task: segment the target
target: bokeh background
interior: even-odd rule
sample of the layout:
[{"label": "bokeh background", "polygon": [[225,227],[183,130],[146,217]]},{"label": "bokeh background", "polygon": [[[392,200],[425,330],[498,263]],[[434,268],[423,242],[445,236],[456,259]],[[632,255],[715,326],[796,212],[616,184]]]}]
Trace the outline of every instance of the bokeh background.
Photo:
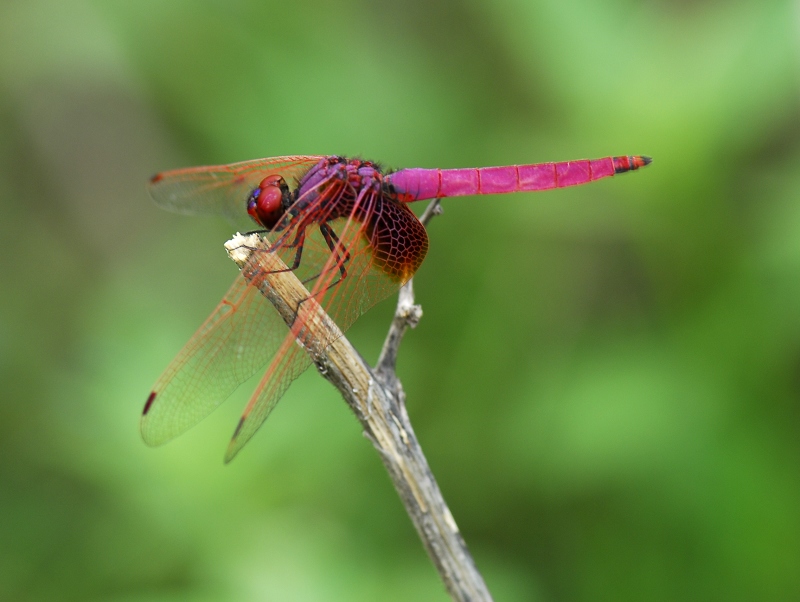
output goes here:
[{"label": "bokeh background", "polygon": [[[496,600],[798,600],[800,592],[800,3],[783,1],[679,2],[663,0],[426,0],[346,2],[4,0],[0,5],[0,579],[0,600],[444,600],[448,599],[373,449],[332,387],[311,371],[296,382],[262,430],[231,465],[222,465],[224,449],[252,387],[248,383],[208,419],[168,445],[150,450],[138,437],[138,417],[152,383],[224,293],[237,271],[221,247],[232,231],[224,221],[162,213],[148,198],[144,184],[157,170],[295,153],[360,155],[393,166],[452,167],[562,160],[630,153],[651,154],[655,163],[644,171],[574,189],[498,197],[451,199],[430,227],[431,250],[415,281],[424,321],[404,340],[399,367],[415,428],[452,511]],[[351,330],[351,341],[374,363],[393,310],[392,298],[365,315]]]}]

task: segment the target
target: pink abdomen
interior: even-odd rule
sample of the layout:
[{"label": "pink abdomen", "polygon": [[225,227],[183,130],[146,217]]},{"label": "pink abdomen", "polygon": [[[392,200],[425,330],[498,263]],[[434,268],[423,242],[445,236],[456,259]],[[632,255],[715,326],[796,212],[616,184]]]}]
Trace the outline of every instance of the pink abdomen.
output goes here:
[{"label": "pink abdomen", "polygon": [[623,172],[637,169],[650,163],[649,157],[624,156],[590,160],[496,167],[453,169],[431,169],[413,168],[397,171],[386,176],[385,181],[392,186],[399,199],[406,202],[443,197],[545,190],[582,184]]}]

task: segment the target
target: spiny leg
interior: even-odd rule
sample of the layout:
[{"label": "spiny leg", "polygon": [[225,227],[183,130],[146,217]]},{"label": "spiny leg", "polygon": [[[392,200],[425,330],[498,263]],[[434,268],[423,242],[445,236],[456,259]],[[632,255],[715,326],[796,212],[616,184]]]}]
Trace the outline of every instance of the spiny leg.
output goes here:
[{"label": "spiny leg", "polygon": [[[347,275],[345,264],[351,260],[350,252],[343,248],[343,257],[338,254],[337,247],[340,241],[337,235],[326,223],[320,224],[320,230],[334,258],[340,274],[338,279],[312,294],[299,302],[295,314],[295,321],[299,314],[302,303],[309,299],[323,294],[342,281]],[[304,285],[309,282],[318,278],[328,270],[323,270],[322,272],[303,281]]]},{"label": "spiny leg", "polygon": [[298,233],[293,242],[284,248],[296,248],[295,258],[292,265],[284,269],[278,270],[274,273],[293,271],[299,267],[304,247],[306,233],[305,226],[298,231]]},{"label": "spiny leg", "polygon": [[[347,249],[342,249],[344,257],[340,257],[337,248],[340,242],[339,238],[330,226],[323,222],[319,227],[322,234],[335,260],[341,275],[337,280],[329,284],[322,290],[317,292],[316,294],[324,293],[347,277],[346,264],[350,261],[351,257]],[[323,271],[302,281],[304,285],[320,277],[326,271]]]},{"label": "spiny leg", "polygon": [[[283,246],[285,249],[296,248],[295,256],[292,265],[285,268],[280,269],[267,272],[269,274],[280,273],[294,271],[298,268],[300,264],[305,241],[306,234],[305,227],[303,226],[298,228],[294,241],[291,243]],[[273,253],[280,245],[280,240],[269,247],[265,252]]]}]

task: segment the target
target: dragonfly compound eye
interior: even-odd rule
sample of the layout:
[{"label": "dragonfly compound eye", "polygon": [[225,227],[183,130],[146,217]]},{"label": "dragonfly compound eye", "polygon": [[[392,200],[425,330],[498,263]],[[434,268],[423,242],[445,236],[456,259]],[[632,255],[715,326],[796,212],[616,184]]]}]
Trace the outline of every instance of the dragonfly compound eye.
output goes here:
[{"label": "dragonfly compound eye", "polygon": [[273,228],[284,214],[283,199],[286,186],[282,177],[275,175],[264,178],[258,188],[253,191],[248,201],[247,210],[252,219],[267,229]]}]

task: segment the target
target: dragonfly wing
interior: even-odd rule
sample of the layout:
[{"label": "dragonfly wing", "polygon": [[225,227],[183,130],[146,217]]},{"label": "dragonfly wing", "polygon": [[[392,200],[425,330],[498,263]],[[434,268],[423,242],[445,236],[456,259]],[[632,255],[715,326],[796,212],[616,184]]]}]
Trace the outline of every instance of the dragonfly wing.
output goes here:
[{"label": "dragonfly wing", "polygon": [[312,363],[308,354],[297,343],[293,332],[289,332],[283,344],[273,360],[259,384],[243,414],[226,451],[225,462],[230,462],[252,437],[266,420],[272,410],[294,380],[302,374]]},{"label": "dragonfly wing", "polygon": [[217,308],[192,337],[156,382],[146,404],[141,421],[141,432],[146,443],[153,445],[164,443],[193,426],[221,404],[238,386],[266,364],[278,349],[287,332],[284,322],[268,301],[239,274],[234,283]]},{"label": "dragonfly wing", "polygon": [[324,157],[320,156],[287,156],[246,161],[227,165],[196,167],[169,171],[156,174],[151,180],[148,190],[158,206],[177,213],[223,215],[242,231],[254,230],[254,225],[246,212],[246,204],[250,194],[266,176],[279,175],[285,179],[290,188],[294,189],[304,174]]}]

